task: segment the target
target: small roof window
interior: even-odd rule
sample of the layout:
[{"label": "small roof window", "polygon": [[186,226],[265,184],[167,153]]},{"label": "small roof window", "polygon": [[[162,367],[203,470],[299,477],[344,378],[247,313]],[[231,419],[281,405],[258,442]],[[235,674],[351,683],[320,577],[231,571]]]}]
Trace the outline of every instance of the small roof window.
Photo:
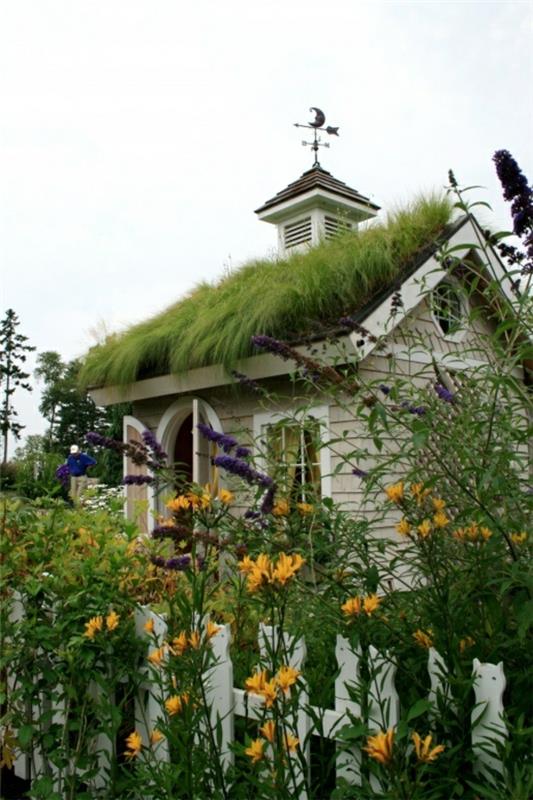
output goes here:
[{"label": "small roof window", "polygon": [[452,336],[458,333],[461,329],[464,322],[465,312],[464,303],[457,287],[448,281],[443,281],[432,291],[432,311],[435,322],[444,336]]}]

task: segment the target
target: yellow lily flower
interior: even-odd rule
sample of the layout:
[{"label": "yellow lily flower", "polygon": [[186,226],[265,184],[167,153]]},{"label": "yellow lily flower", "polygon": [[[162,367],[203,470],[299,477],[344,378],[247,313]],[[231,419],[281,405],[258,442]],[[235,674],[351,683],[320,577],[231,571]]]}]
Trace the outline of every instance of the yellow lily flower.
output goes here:
[{"label": "yellow lily flower", "polygon": [[402,502],[404,498],[404,486],[403,482],[399,482],[396,484],[386,487],[385,492],[389,500],[394,503],[398,504]]},{"label": "yellow lily flower", "polygon": [[361,599],[358,597],[354,597],[348,599],[341,607],[341,609],[346,616],[350,617],[354,617],[358,616],[361,612]]},{"label": "yellow lily flower", "polygon": [[281,666],[277,674],[275,680],[278,687],[286,694],[291,686],[295,684],[300,674],[300,671],[290,666]]},{"label": "yellow lily flower", "polygon": [[364,598],[363,603],[363,608],[364,612],[368,615],[372,614],[380,606],[381,600],[375,593]]},{"label": "yellow lily flower", "polygon": [[106,626],[109,631],[111,631],[117,628],[119,623],[120,618],[115,611],[111,611],[106,618]]},{"label": "yellow lily flower", "polygon": [[260,739],[255,739],[257,740],[253,740],[249,747],[245,749],[245,754],[252,759],[252,763],[256,763],[264,758],[264,750],[265,742]]},{"label": "yellow lily flower", "polygon": [[273,743],[275,739],[276,726],[274,721],[270,720],[258,729],[261,734],[268,742]]},{"label": "yellow lily flower", "polygon": [[382,764],[388,764],[392,758],[394,738],[394,728],[389,728],[386,733],[382,732],[374,736],[368,737],[366,746],[362,748],[375,760]]},{"label": "yellow lily flower", "polygon": [[126,745],[128,749],[124,753],[125,758],[133,758],[137,757],[140,753],[142,749],[142,739],[140,734],[135,729],[126,739]]},{"label": "yellow lily flower", "polygon": [[99,615],[92,618],[85,625],[86,630],[83,635],[90,639],[95,639],[96,633],[101,631],[103,627],[103,617]]},{"label": "yellow lily flower", "polygon": [[412,737],[417,758],[420,762],[429,763],[436,760],[437,758],[445,749],[445,745],[437,745],[431,749],[432,740],[432,736],[429,734],[422,740],[420,736],[417,732],[413,732]]}]

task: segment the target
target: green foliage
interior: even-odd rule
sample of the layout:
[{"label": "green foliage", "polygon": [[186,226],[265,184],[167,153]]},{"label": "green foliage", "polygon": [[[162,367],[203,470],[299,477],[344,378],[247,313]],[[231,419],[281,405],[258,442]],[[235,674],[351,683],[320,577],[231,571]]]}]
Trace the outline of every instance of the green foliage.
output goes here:
[{"label": "green foliage", "polygon": [[26,438],[24,446],[18,448],[15,452],[14,464],[16,465],[16,480],[15,484],[16,492],[19,496],[33,499],[43,496],[66,496],[63,488],[56,478],[56,470],[65,460],[61,453],[51,452],[46,449],[45,437],[38,435],[31,435]]},{"label": "green foliage", "polygon": [[22,366],[26,360],[26,354],[35,350],[35,347],[27,345],[28,338],[15,331],[20,323],[16,314],[12,309],[8,309],[4,318],[0,324],[0,381],[3,397],[0,409],[0,430],[3,440],[3,462],[7,462],[8,448],[8,438],[9,432],[16,439],[20,439],[20,434],[24,427],[17,419],[17,412],[13,405],[13,395],[18,387],[27,391],[32,391],[31,386],[27,383],[28,373],[24,372]]},{"label": "green foliage", "polygon": [[220,363],[230,368],[238,359],[252,354],[251,337],[257,333],[290,338],[301,337],[336,325],[343,313],[355,313],[377,292],[403,273],[444,231],[451,218],[451,207],[445,197],[421,198],[408,208],[390,215],[388,222],[357,233],[347,233],[330,241],[325,241],[305,254],[296,254],[285,260],[250,262],[214,285],[202,284],[187,297],[154,318],[110,339],[88,352],[79,376],[83,385],[128,384],[141,377],[153,374],[178,373],[191,368]]},{"label": "green foliage", "polygon": [[14,489],[16,484],[18,472],[17,464],[12,461],[8,461],[0,463],[0,486],[3,491],[10,491]]},{"label": "green foliage", "polygon": [[[122,417],[130,411],[130,404],[121,404],[104,409],[96,406],[94,402],[79,386],[80,362],[76,359],[65,363],[56,351],[45,351],[38,355],[35,376],[44,383],[39,410],[49,424],[46,436],[42,438],[40,462],[52,465],[57,459],[51,454],[67,454],[72,443],[83,447],[85,434],[90,431],[95,431],[111,437],[121,439],[122,435]],[[122,457],[115,452],[105,451],[91,474],[111,485],[119,483],[122,476]],[[37,481],[31,486],[30,471],[26,470],[24,477],[25,496],[34,497],[45,488]],[[45,457],[45,453],[50,453],[50,458]],[[46,488],[50,488],[45,480]]]},{"label": "green foliage", "polygon": [[44,385],[39,410],[49,423],[46,441],[47,449],[67,453],[72,444],[82,444],[87,431],[100,429],[104,423],[105,412],[96,406],[91,398],[84,392],[80,391],[78,384],[79,363],[76,359],[65,364],[61,359],[60,355],[54,351],[48,351],[39,354],[37,361],[36,377],[43,380]]},{"label": "green foliage", "polygon": [[[143,553],[135,549],[136,530],[114,514],[67,509],[61,501],[50,500],[47,506],[11,501],[3,504],[2,535],[0,539],[2,562],[2,586],[10,586],[10,593],[2,597],[3,643],[0,667],[3,677],[8,669],[13,678],[9,691],[9,703],[3,721],[7,730],[17,730],[16,747],[24,752],[38,746],[45,757],[43,767],[32,786],[32,797],[79,798],[99,770],[93,741],[96,734],[107,735],[114,741],[128,713],[127,709],[139,682],[137,667],[140,651],[134,628],[133,613],[136,603],[143,600],[145,588],[151,585],[150,568]],[[85,634],[90,618],[103,617],[103,630],[93,640]],[[119,796],[120,768],[110,766],[109,780],[114,796]],[[52,763],[59,770],[53,796],[48,792],[47,783]],[[114,612],[119,616],[117,627],[109,627],[109,615]],[[62,714],[50,714],[49,707],[63,710]]]}]

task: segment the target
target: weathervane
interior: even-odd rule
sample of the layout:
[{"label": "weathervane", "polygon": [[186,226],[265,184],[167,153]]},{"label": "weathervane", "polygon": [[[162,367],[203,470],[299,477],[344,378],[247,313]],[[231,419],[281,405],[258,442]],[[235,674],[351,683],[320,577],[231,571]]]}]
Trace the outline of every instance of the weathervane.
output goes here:
[{"label": "weathervane", "polygon": [[317,132],[320,131],[324,131],[329,135],[334,135],[338,136],[339,127],[330,127],[332,126],[323,127],[326,120],[324,113],[319,108],[311,107],[310,110],[315,112],[315,120],[306,125],[304,124],[295,123],[294,126],[300,128],[306,128],[314,131],[314,142],[301,141],[303,146],[310,146],[315,154],[315,158],[313,166],[319,166],[318,157],[318,150],[320,146],[329,148],[330,144],[327,142],[322,142]]}]

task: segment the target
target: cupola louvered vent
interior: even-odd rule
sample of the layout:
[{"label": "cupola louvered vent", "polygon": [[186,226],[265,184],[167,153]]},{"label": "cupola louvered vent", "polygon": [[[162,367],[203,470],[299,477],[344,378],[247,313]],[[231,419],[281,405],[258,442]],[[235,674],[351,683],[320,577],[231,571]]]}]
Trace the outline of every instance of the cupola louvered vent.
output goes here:
[{"label": "cupola louvered vent", "polygon": [[326,215],[324,216],[324,230],[326,239],[330,239],[339,233],[347,230],[351,228],[351,225],[345,220]]},{"label": "cupola louvered vent", "polygon": [[312,239],[312,227],[311,218],[310,216],[284,226],[284,245],[286,249],[307,243],[311,243]]}]

